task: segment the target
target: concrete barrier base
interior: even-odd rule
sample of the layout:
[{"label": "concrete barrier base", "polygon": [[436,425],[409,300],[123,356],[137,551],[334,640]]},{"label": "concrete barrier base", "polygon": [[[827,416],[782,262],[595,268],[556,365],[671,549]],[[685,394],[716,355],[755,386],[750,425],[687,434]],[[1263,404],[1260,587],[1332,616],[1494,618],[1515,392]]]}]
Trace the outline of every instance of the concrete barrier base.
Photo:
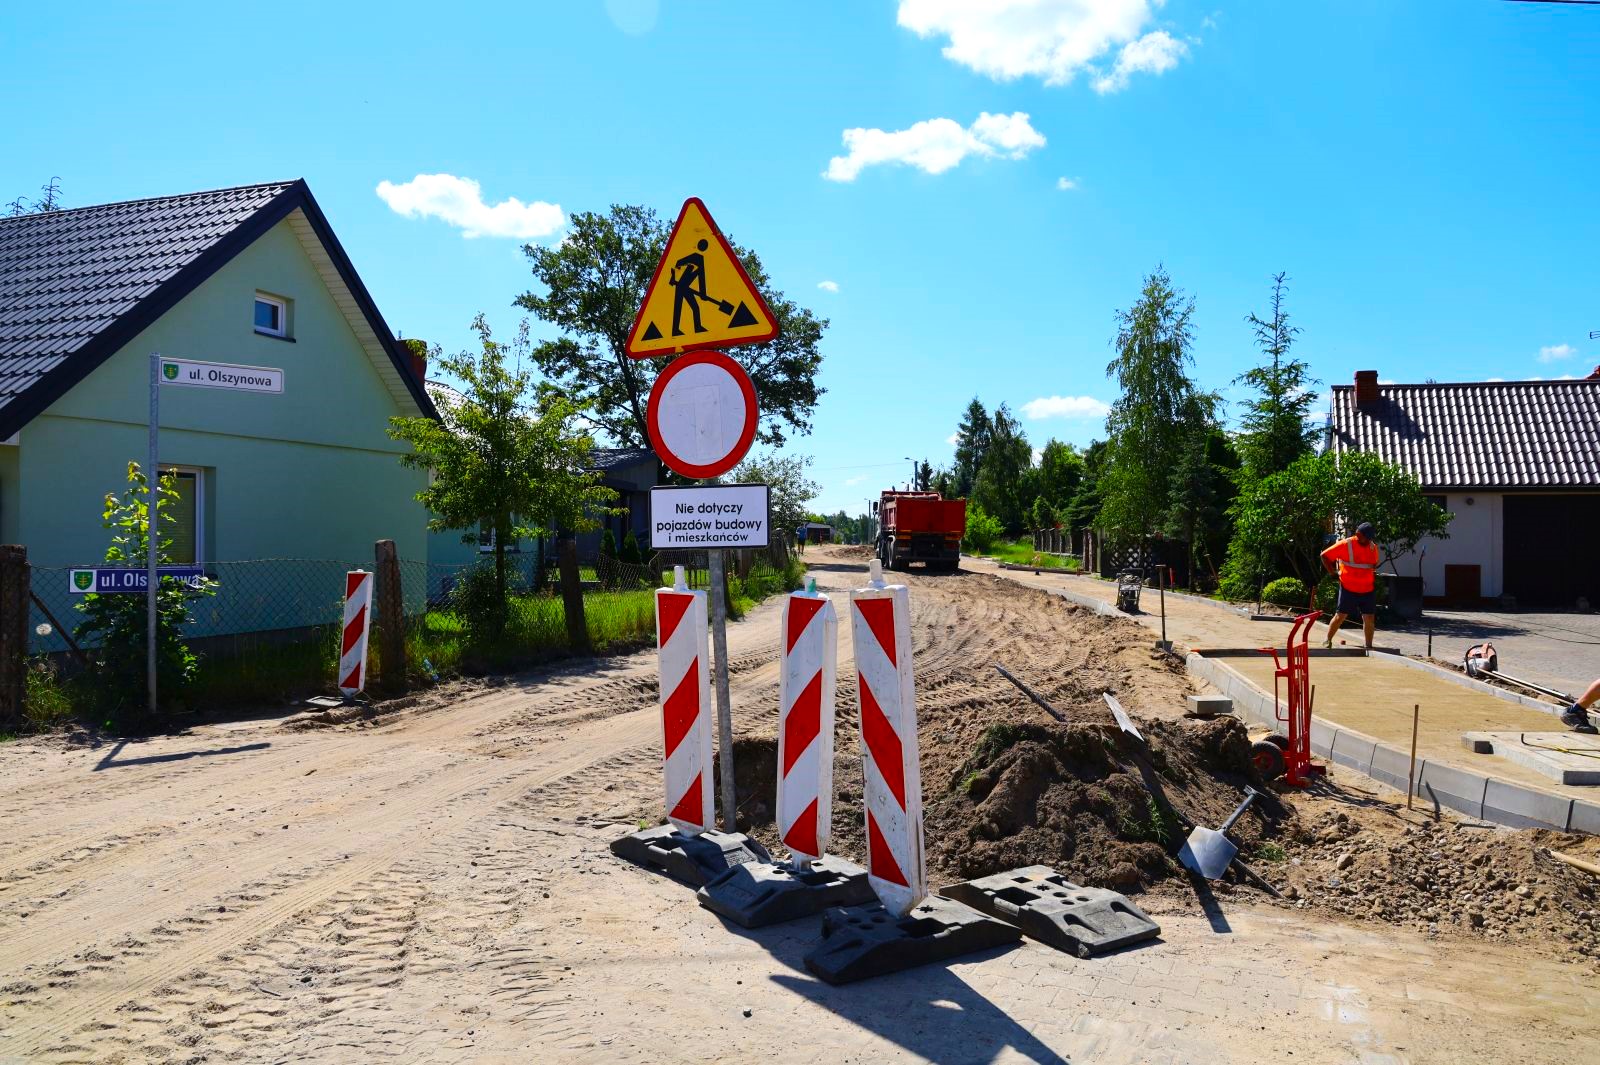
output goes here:
[{"label": "concrete barrier base", "polygon": [[822,942],[805,957],[806,967],[829,984],[841,984],[896,972],[1018,942],[1023,934],[1017,927],[981,913],[961,903],[938,896],[928,896],[905,917],[895,918],[879,903],[827,910],[823,916]]},{"label": "concrete barrier base", "polygon": [[864,869],[835,856],[825,855],[807,870],[799,872],[786,863],[751,863],[735,866],[700,888],[696,895],[700,905],[744,927],[754,928],[816,915],[831,907],[854,906],[872,901],[874,896]]},{"label": "concrete barrier base", "polygon": [[771,857],[762,844],[742,833],[726,833],[713,830],[692,837],[670,824],[632,832],[609,845],[611,852],[622,859],[664,874],[689,886],[698,888],[735,866],[755,862],[771,862]]},{"label": "concrete barrier base", "polygon": [[1028,937],[1083,958],[1157,938],[1161,927],[1123,895],[1109,890],[1076,886],[1049,866],[1032,866],[945,887],[939,892],[986,914],[1017,925]]}]

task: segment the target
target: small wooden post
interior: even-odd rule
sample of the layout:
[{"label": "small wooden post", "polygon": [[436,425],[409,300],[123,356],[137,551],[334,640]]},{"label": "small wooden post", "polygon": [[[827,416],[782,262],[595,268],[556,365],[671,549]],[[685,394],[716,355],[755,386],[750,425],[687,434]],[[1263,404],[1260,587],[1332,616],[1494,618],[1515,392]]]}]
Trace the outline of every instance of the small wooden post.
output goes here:
[{"label": "small wooden post", "polygon": [[591,650],[587,627],[580,572],[576,550],[576,541],[572,536],[566,536],[561,539],[559,546],[559,560],[560,580],[570,647],[575,652],[586,653]]},{"label": "small wooden post", "polygon": [[1418,728],[1420,713],[1420,704],[1414,704],[1413,726],[1411,739],[1410,764],[1408,775],[1407,810],[1413,809],[1413,798],[1415,787],[1415,769]]},{"label": "small wooden post", "polygon": [[23,719],[26,668],[29,642],[28,625],[30,594],[30,575],[26,547],[21,545],[0,545],[0,726],[9,727],[20,725]]},{"label": "small wooden post", "polygon": [[407,665],[404,632],[404,613],[402,580],[395,542],[389,538],[375,542],[375,619],[379,651],[380,685],[391,691],[401,691],[406,685]]}]

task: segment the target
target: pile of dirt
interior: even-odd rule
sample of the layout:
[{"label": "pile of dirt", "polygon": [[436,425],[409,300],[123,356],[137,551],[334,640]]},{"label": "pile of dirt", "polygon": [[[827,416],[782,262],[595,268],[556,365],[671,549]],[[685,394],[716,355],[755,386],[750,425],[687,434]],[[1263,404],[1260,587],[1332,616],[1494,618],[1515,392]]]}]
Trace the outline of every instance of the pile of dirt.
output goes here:
[{"label": "pile of dirt", "polygon": [[1412,823],[1387,807],[1324,811],[1315,819],[1303,819],[1298,830],[1285,839],[1282,864],[1263,865],[1263,871],[1282,881],[1285,894],[1298,904],[1433,934],[1452,933],[1498,940],[1537,941],[1572,957],[1600,961],[1600,879],[1556,861],[1548,853],[1550,848],[1594,859],[1600,840],[1548,831],[1520,831],[1445,819]]},{"label": "pile of dirt", "polygon": [[[1120,731],[1107,715],[1106,722],[1078,724],[1001,724],[988,727],[956,771],[936,780],[924,772],[925,833],[931,877],[937,882],[972,879],[1027,865],[1050,864],[1078,883],[1137,893],[1183,870],[1173,856],[1187,835],[1177,812],[1213,827],[1225,819],[1254,779],[1244,727],[1232,719],[1193,723],[1143,722],[1150,751]],[[776,739],[756,736],[736,742],[734,759],[740,826],[771,848],[782,849],[775,831]],[[831,850],[859,863],[866,856],[859,780],[842,780],[836,788]],[[1275,796],[1264,794],[1232,832],[1242,847],[1253,848],[1292,829],[1292,814]],[[839,736],[839,745],[853,747],[853,737]]]}]

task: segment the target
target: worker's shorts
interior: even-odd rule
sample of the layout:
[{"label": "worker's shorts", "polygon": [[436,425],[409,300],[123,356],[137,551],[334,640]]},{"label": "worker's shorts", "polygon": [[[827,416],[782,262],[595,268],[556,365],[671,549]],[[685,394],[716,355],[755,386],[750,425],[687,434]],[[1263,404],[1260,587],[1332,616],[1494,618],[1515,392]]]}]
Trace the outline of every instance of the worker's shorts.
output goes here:
[{"label": "worker's shorts", "polygon": [[1336,612],[1360,619],[1376,614],[1376,591],[1354,592],[1341,585],[1338,592],[1336,607]]}]

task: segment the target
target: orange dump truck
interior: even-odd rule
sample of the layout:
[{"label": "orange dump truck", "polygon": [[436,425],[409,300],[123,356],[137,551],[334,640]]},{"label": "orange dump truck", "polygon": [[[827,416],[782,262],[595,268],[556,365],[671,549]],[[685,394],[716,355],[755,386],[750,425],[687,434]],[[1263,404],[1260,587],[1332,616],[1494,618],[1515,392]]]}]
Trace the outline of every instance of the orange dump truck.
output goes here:
[{"label": "orange dump truck", "polygon": [[924,562],[930,570],[953,572],[959,567],[960,544],[966,529],[966,499],[945,500],[936,492],[884,491],[879,500],[877,553],[885,568],[905,570],[914,562]]}]

